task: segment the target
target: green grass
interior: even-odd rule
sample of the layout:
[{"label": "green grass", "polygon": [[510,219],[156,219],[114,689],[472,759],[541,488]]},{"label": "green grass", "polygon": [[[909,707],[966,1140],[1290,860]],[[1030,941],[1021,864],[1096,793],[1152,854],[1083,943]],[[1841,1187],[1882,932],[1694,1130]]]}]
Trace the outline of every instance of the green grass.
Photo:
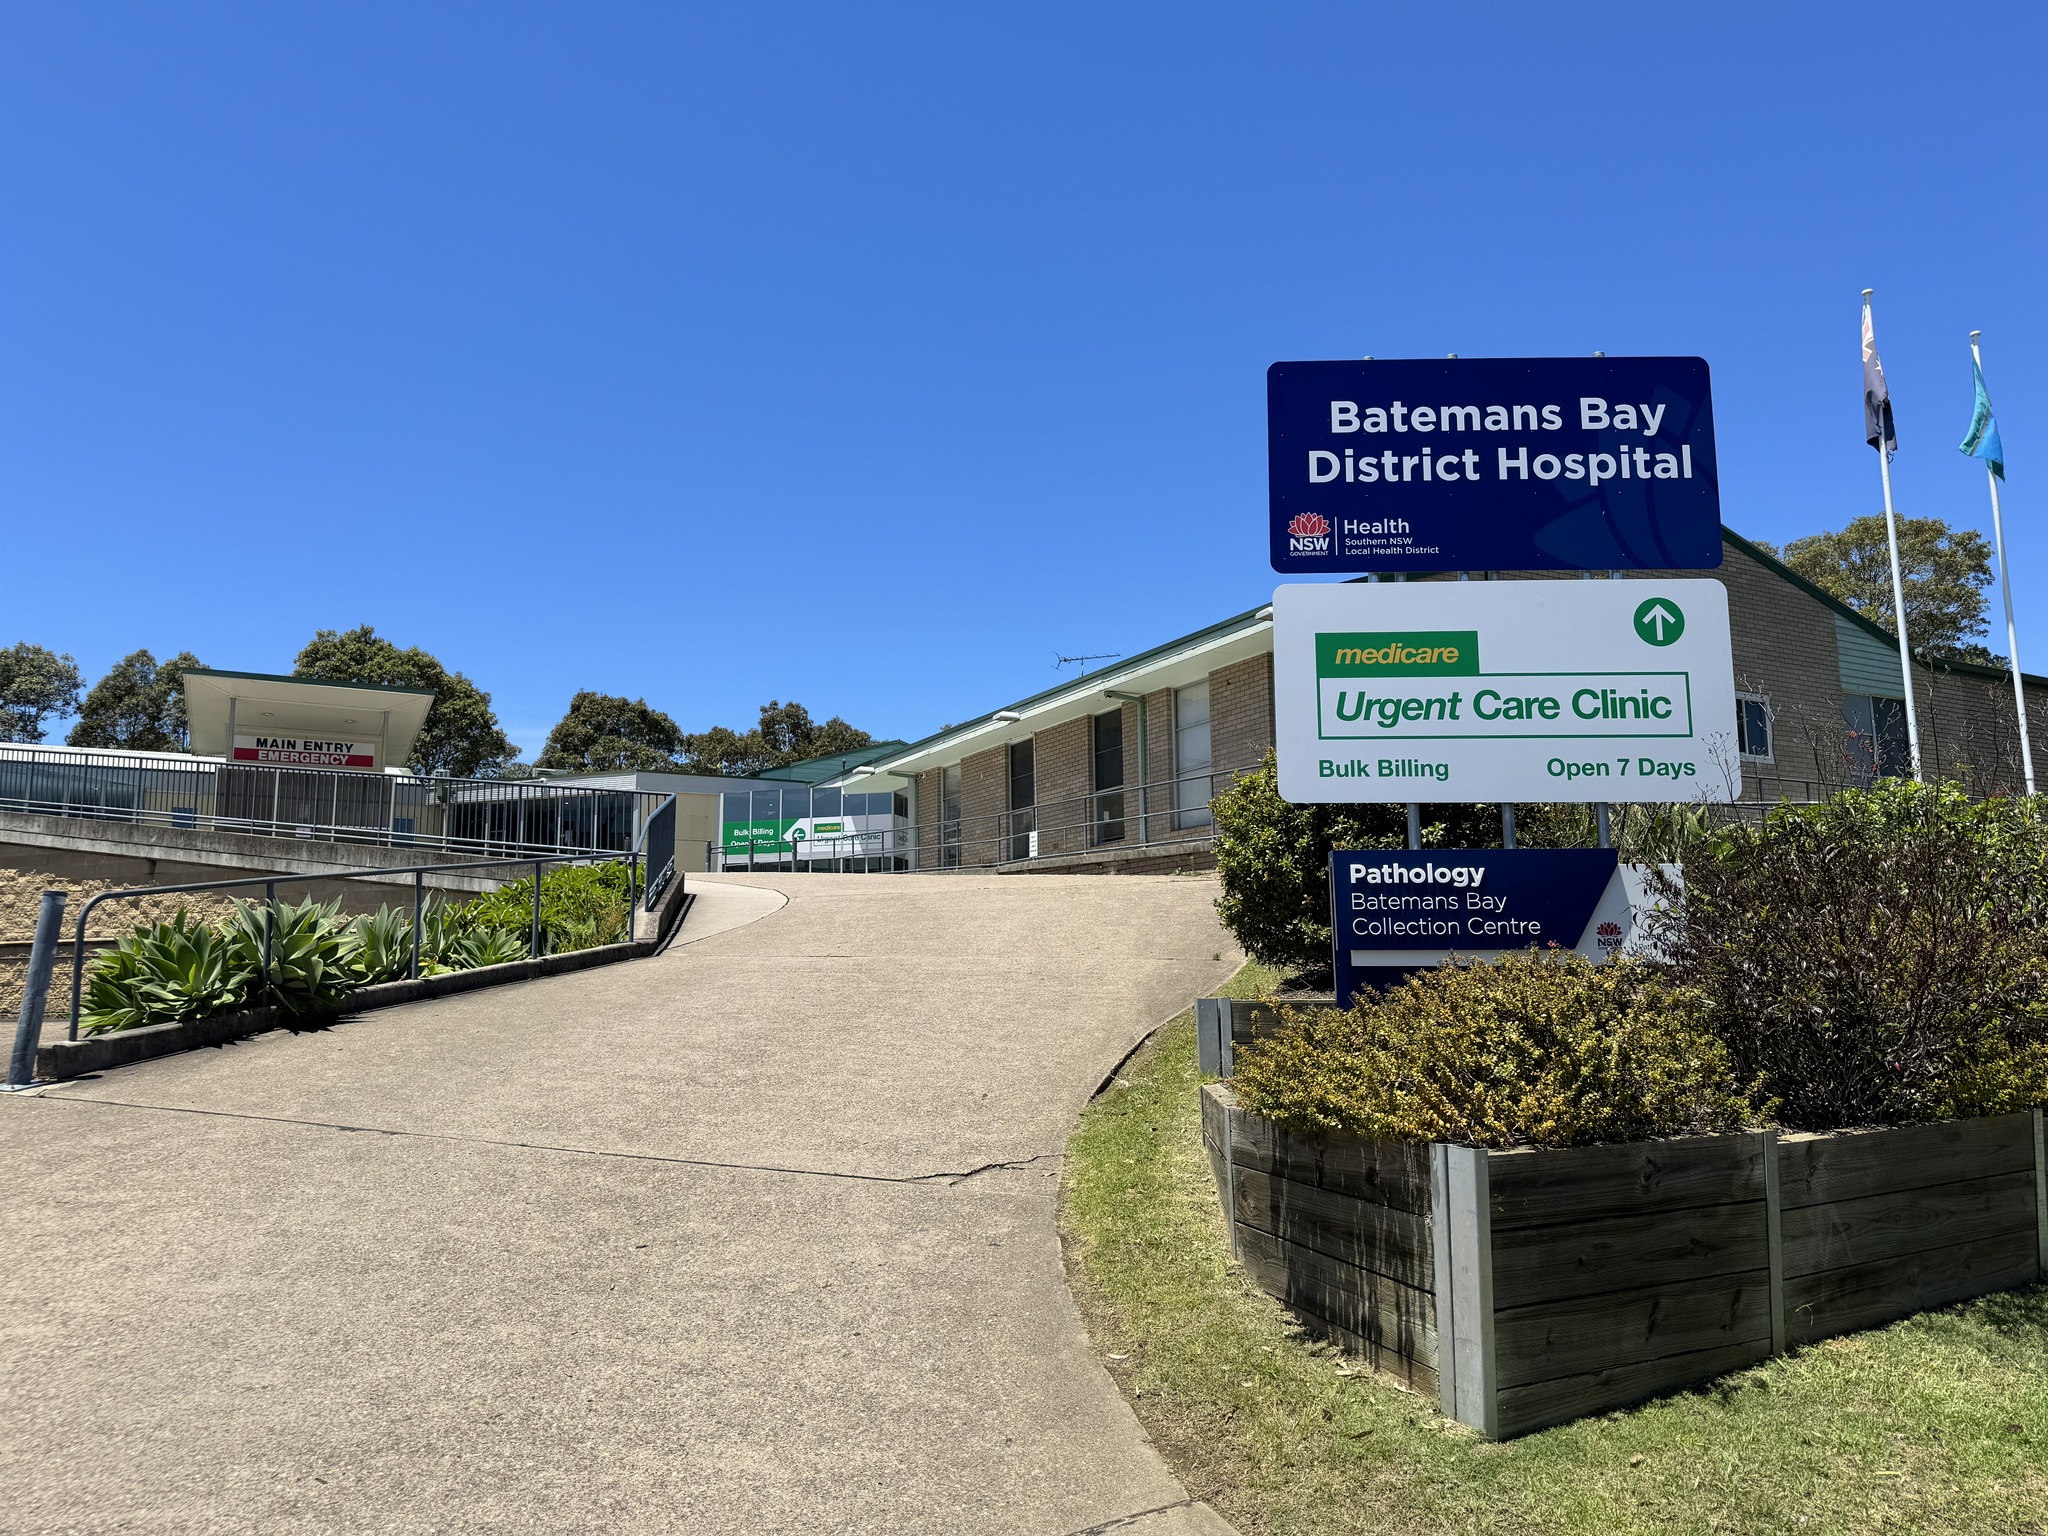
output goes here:
[{"label": "green grass", "polygon": [[[1871,1532],[2048,1533],[2048,1288],[2005,1294],[1816,1346],[1689,1393],[1498,1445],[1487,1443],[1303,1333],[1229,1262],[1222,1220],[1200,1139],[1193,1021],[1189,1014],[1166,1028],[1086,1112],[1070,1144],[1061,1224],[1071,1276],[1097,1348],[1182,1481],[1250,1536],[1271,1533],[1739,1533],[1856,1536]],[[1231,986],[1235,996],[1263,995],[1275,978],[1250,967]]]}]

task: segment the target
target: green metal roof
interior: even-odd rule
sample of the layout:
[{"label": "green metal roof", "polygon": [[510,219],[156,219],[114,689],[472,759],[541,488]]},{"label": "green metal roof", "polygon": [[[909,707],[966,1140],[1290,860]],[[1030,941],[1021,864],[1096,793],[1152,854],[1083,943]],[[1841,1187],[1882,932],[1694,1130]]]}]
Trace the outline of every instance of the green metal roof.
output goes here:
[{"label": "green metal roof", "polygon": [[818,757],[779,767],[761,771],[751,776],[756,779],[784,780],[810,784],[818,784],[843,775],[853,769],[887,756],[895,755],[906,744],[899,740],[891,740],[846,752]]}]

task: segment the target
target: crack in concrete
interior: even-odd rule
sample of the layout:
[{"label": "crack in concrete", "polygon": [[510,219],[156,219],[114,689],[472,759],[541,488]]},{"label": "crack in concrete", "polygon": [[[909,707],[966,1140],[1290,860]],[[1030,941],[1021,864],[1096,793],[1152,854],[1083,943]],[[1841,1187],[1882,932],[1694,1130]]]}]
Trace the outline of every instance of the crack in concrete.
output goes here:
[{"label": "crack in concrete", "polygon": [[1105,1533],[1129,1529],[1137,1523],[1155,1516],[1192,1507],[1198,1502],[1191,1496],[1170,1503],[1152,1507],[1114,1518],[1108,1521],[1066,1533],[1066,1536],[1101,1536]]},{"label": "crack in concrete", "polygon": [[986,1173],[1024,1169],[1043,1161],[1060,1159],[1060,1153],[1041,1153],[1018,1159],[985,1163],[965,1170],[948,1170],[910,1175],[890,1175],[777,1165],[756,1164],[425,1131],[193,1107],[150,1104],[68,1094],[37,1095],[45,1103],[92,1104],[149,1112],[180,1114],[328,1130],[343,1133],[367,1134],[689,1167],[901,1185],[943,1183],[947,1188]]}]

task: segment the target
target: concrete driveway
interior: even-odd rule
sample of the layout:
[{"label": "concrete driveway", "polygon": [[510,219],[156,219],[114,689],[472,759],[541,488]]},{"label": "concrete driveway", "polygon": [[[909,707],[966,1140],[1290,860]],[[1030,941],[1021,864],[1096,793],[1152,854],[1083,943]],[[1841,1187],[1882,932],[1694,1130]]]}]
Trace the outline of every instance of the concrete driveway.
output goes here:
[{"label": "concrete driveway", "polygon": [[376,1013],[306,1036],[277,1033],[0,1102],[8,1300],[0,1306],[0,1530],[27,1532],[661,1532],[1212,1533],[1229,1529],[1174,1481],[1093,1359],[1064,1285],[1054,1225],[1059,1153],[1074,1116],[1106,1071],[1148,1030],[1229,973],[1238,958],[1214,919],[1212,881],[1179,877],[759,877],[708,879],[676,946],[657,959]]}]

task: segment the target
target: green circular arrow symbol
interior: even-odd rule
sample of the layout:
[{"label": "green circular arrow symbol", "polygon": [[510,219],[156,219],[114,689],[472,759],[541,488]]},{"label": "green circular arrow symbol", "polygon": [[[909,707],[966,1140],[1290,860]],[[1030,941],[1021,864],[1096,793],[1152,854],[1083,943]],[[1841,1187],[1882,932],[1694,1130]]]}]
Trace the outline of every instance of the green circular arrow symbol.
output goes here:
[{"label": "green circular arrow symbol", "polygon": [[1652,598],[1641,604],[1634,613],[1633,620],[1635,630],[1644,641],[1653,646],[1667,646],[1677,641],[1684,633],[1685,619],[1681,609],[1667,598]]}]

